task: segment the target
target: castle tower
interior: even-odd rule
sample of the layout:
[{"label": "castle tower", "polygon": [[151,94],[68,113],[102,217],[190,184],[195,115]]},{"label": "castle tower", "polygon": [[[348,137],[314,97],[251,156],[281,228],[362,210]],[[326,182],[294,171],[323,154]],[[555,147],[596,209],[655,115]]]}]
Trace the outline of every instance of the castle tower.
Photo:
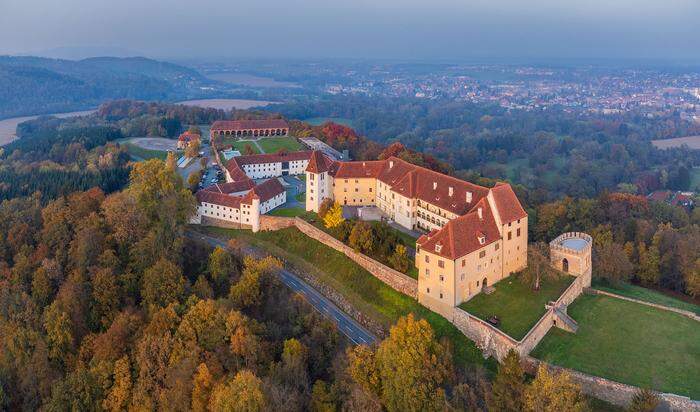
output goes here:
[{"label": "castle tower", "polygon": [[251,228],[254,233],[260,231],[260,198],[255,194],[252,199],[251,210]]},{"label": "castle tower", "polygon": [[331,161],[327,158],[319,151],[313,151],[306,170],[306,211],[318,212],[320,206],[324,199],[329,198],[333,198],[332,183],[333,185],[333,177],[329,175]]}]

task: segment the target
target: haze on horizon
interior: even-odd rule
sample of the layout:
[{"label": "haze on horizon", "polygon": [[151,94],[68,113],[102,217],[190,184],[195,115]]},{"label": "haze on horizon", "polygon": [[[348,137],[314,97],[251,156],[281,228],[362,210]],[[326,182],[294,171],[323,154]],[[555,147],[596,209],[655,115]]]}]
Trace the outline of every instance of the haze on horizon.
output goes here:
[{"label": "haze on horizon", "polygon": [[2,0],[0,7],[0,54],[46,54],[48,50],[78,48],[95,50],[95,54],[142,55],[157,58],[185,59],[278,58],[348,58],[440,60],[456,60],[480,58],[581,59],[588,58],[678,60],[700,62],[700,49],[697,44],[700,34],[700,2],[696,0],[594,0],[580,1],[542,0],[475,0],[356,0],[349,2],[314,0],[203,0],[198,2],[157,0],[123,0],[116,2],[81,0],[47,1]]}]

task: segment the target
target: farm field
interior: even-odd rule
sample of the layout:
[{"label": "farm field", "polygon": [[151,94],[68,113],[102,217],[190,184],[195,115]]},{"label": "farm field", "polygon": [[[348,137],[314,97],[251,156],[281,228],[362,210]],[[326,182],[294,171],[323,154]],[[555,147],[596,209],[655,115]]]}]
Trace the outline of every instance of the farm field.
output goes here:
[{"label": "farm field", "polygon": [[582,295],[568,307],[568,314],[579,323],[576,335],[553,327],[530,355],[545,361],[624,383],[700,399],[700,329],[698,322],[678,314],[606,296]]},{"label": "farm field", "polygon": [[483,293],[477,295],[468,301],[461,304],[460,308],[481,319],[486,320],[495,315],[500,319],[500,324],[496,327],[518,341],[522,339],[527,333],[539,320],[546,311],[545,306],[547,302],[557,300],[575,278],[571,276],[564,276],[554,279],[542,279],[539,291],[533,291],[531,287],[521,281],[515,276],[510,276],[495,284],[495,292],[488,295]]},{"label": "farm field", "polygon": [[677,138],[657,140],[652,140],[653,145],[660,149],[664,149],[676,147],[680,147],[685,144],[691,149],[700,149],[700,135],[698,136],[689,136]]}]

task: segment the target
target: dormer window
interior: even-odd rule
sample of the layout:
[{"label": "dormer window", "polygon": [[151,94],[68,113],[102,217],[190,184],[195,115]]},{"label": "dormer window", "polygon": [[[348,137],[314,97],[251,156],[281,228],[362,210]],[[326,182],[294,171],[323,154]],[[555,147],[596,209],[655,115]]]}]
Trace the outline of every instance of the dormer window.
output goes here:
[{"label": "dormer window", "polygon": [[478,240],[480,244],[480,245],[484,245],[486,241],[486,239],[485,235],[482,234],[478,236]]},{"label": "dormer window", "polygon": [[440,253],[442,249],[442,244],[438,243],[436,243],[435,246],[435,251],[436,253]]}]

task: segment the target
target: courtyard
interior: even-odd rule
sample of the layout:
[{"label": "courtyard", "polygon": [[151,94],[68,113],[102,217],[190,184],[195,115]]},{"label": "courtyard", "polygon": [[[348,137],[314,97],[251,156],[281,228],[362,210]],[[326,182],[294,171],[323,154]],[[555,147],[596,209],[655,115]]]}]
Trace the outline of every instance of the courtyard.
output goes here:
[{"label": "courtyard", "polygon": [[554,364],[628,384],[691,397],[700,400],[700,324],[696,321],[675,313],[606,296],[594,296],[583,294],[569,306],[568,313],[579,325],[576,335],[553,327],[530,355]]},{"label": "courtyard", "polygon": [[564,275],[550,279],[542,279],[540,290],[534,291],[529,284],[525,284],[515,274],[494,284],[495,291],[490,294],[480,293],[468,301],[461,304],[460,308],[483,320],[487,320],[495,315],[499,318],[500,322],[496,327],[517,340],[521,340],[546,312],[545,304],[551,301],[556,301],[568,286],[574,281],[575,277]]}]

